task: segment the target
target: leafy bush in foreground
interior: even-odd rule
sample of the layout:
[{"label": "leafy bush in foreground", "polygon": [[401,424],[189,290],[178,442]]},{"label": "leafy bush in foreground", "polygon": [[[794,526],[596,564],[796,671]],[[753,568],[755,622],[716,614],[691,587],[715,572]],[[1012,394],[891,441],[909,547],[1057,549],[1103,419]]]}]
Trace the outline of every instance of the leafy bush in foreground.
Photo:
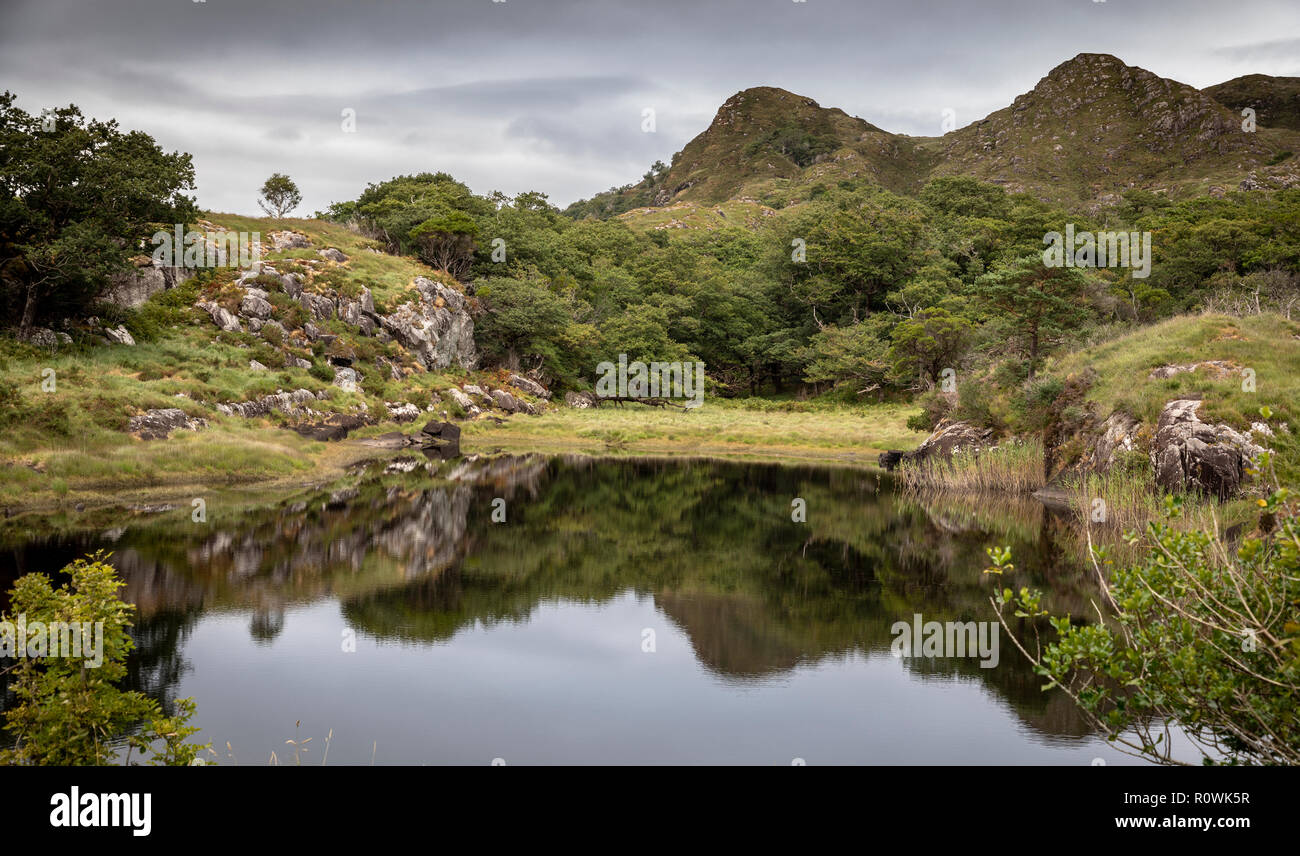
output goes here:
[{"label": "leafy bush in foreground", "polygon": [[28,574],[17,580],[11,594],[13,613],[2,618],[16,624],[18,616],[24,616],[29,629],[38,621],[49,627],[53,622],[102,624],[102,662],[93,668],[86,659],[63,656],[23,656],[15,659],[13,689],[19,703],[5,712],[6,729],[16,737],[15,746],[0,753],[0,763],[18,765],[110,765],[117,762],[118,751],[111,742],[137,722],[146,720],[143,730],[127,739],[129,763],[130,750],[153,751],[152,765],[182,766],[191,764],[206,746],[183,742],[199,729],[187,724],[195,708],[190,698],[177,701],[178,715],[165,717],[158,702],[136,691],[123,691],[116,686],[126,675],[125,659],[134,644],[127,632],[134,606],[121,601],[117,591],[123,584],[101,552],[66,566],[71,582],[55,590],[46,574]]},{"label": "leafy bush in foreground", "polygon": [[[1181,531],[1169,522],[1150,522],[1144,536],[1129,535],[1149,548],[1145,559],[1132,567],[1116,568],[1100,547],[1093,550],[1094,564],[1102,581],[1101,622],[1074,624],[1069,616],[1049,617],[1058,640],[1047,646],[1013,637],[1013,641],[1048,681],[1044,689],[1062,687],[1099,731],[1126,751],[1163,763],[1175,763],[1167,731],[1175,725],[1190,737],[1209,764],[1298,764],[1300,755],[1300,501],[1281,487],[1260,502],[1259,530],[1232,552],[1216,531]],[[1003,626],[1011,633],[1009,609],[1016,618],[1031,620],[1048,614],[1040,608],[1041,593],[1022,588],[1018,594],[1004,588],[993,600]],[[1007,549],[989,549],[993,574],[1011,568]],[[1170,519],[1181,513],[1181,504],[1172,497],[1166,503]]]}]

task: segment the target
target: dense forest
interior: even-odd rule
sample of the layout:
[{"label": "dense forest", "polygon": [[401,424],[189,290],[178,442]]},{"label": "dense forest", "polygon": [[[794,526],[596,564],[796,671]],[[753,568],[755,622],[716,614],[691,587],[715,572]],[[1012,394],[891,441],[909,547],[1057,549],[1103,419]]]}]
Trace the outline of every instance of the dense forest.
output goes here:
[{"label": "dense forest", "polygon": [[[810,200],[775,211],[758,227],[647,229],[616,219],[566,217],[540,193],[479,196],[449,175],[425,173],[372,184],[357,200],[333,205],[324,215],[383,241],[392,253],[413,253],[462,277],[483,308],[476,337],[490,361],[540,370],[566,387],[589,385],[596,363],[623,352],[631,359],[704,360],[716,395],[784,394],[799,389],[876,397],[923,392],[938,383],[942,371],[995,367],[1004,385],[1024,381],[1054,352],[1204,306],[1255,312],[1272,308],[1290,317],[1300,300],[1300,189],[1173,200],[1147,191],[1131,190],[1116,209],[1101,216],[1067,210],[966,177],[932,179],[915,198],[852,184],[814,188]],[[1152,234],[1152,261],[1147,278],[1125,268],[1046,267],[1043,236],[1068,226],[1077,234],[1109,229]]]}]

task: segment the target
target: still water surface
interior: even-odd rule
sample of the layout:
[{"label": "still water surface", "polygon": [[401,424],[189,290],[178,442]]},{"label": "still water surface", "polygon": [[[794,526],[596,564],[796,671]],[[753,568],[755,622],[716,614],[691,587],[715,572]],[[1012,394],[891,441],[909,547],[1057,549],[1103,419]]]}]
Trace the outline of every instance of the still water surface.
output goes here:
[{"label": "still water surface", "polygon": [[[356,493],[308,492],[267,508],[225,510],[215,502],[206,523],[191,522],[188,507],[163,516],[128,516],[111,527],[69,537],[10,530],[0,557],[0,580],[6,591],[21,572],[55,569],[85,552],[104,546],[127,582],[123,596],[139,606],[130,684],[165,701],[193,696],[202,740],[212,741],[220,764],[295,763],[291,740],[311,739],[301,763],[328,764],[539,764],[792,764],[1045,764],[1134,763],[1093,735],[1060,692],[1047,693],[1003,634],[996,668],[980,668],[976,659],[898,659],[890,653],[895,621],[993,621],[988,598],[994,583],[1044,588],[1052,610],[1087,614],[1092,585],[1077,560],[1083,553],[1070,524],[1033,503],[908,498],[872,471],[716,462],[529,457],[430,462],[410,460],[412,473],[385,472],[383,462],[355,475]],[[998,581],[982,573],[988,544],[1013,545],[1018,576]],[[795,498],[806,502],[806,523],[790,519]]]}]

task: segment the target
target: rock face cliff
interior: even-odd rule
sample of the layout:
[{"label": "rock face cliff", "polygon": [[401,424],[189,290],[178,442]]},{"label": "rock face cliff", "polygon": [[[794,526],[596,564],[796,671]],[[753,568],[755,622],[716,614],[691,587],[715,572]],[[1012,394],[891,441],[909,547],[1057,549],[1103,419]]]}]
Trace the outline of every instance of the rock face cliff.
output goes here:
[{"label": "rock face cliff", "polygon": [[148,263],[138,265],[135,271],[110,277],[109,286],[101,298],[106,302],[133,309],[139,308],[153,295],[175,287],[195,275],[195,269],[173,266],[166,266]]},{"label": "rock face cliff", "polygon": [[1196,413],[1202,401],[1183,399],[1168,402],[1161,413],[1149,452],[1155,483],[1166,491],[1179,492],[1197,492],[1226,500],[1240,492],[1248,465],[1265,450],[1250,438],[1223,424],[1213,425],[1202,422]]},{"label": "rock face cliff", "polygon": [[[337,337],[323,331],[318,322],[339,321],[355,330],[355,335],[395,340],[428,370],[439,370],[455,365],[468,371],[478,367],[478,356],[474,341],[474,322],[463,294],[445,283],[418,276],[414,281],[415,299],[402,302],[387,315],[377,312],[370,290],[363,287],[355,297],[345,296],[326,286],[317,291],[307,291],[300,274],[278,274],[272,265],[262,264],[260,273],[247,272],[238,279],[239,299],[235,311],[208,300],[197,303],[220,329],[231,332],[273,333],[274,337],[299,333],[309,341],[333,345]],[[268,288],[277,288],[303,307],[306,324],[288,328],[273,318]]]},{"label": "rock face cliff", "polygon": [[474,325],[463,294],[441,282],[418,276],[414,282],[419,299],[402,303],[388,316],[374,316],[382,328],[414,355],[429,369],[444,369],[454,364],[468,370],[477,368],[478,357],[473,337]]}]

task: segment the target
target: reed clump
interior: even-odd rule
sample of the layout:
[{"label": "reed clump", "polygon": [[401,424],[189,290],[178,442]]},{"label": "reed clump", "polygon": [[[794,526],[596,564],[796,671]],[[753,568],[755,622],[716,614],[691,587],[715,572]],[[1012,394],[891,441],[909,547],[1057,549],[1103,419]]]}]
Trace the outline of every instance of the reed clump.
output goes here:
[{"label": "reed clump", "polygon": [[931,457],[919,462],[905,461],[898,467],[899,478],[907,488],[976,493],[996,493],[1027,494],[1044,487],[1044,452],[1040,439],[1032,439],[1010,440],[989,448],[956,450],[950,458]]}]

